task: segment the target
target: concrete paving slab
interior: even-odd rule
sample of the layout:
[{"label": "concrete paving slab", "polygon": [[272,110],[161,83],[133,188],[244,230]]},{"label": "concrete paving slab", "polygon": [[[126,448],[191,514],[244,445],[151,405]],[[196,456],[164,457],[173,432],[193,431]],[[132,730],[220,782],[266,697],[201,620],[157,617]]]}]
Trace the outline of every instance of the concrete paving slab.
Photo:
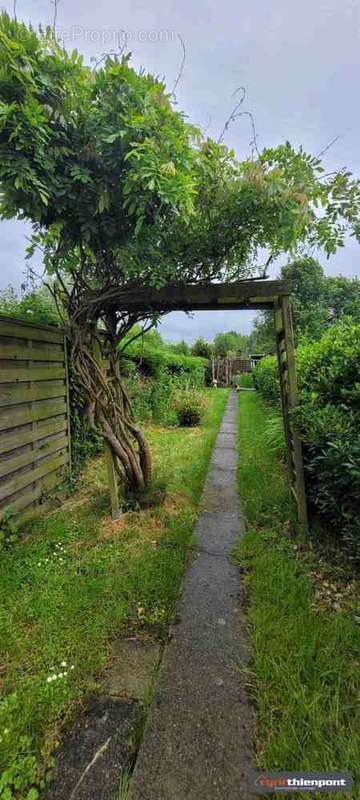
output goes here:
[{"label": "concrete paving slab", "polygon": [[201,511],[212,512],[222,511],[227,512],[237,507],[237,492],[235,488],[231,486],[227,486],[225,482],[223,473],[221,473],[223,481],[222,485],[220,485],[209,475],[208,482],[204,490],[200,506]]},{"label": "concrete paving slab", "polygon": [[[210,466],[208,481],[204,492],[203,507],[196,529],[198,550],[185,576],[182,596],[169,642],[165,647],[159,679],[134,772],[129,800],[248,800],[257,796],[250,785],[250,773],[254,765],[253,740],[253,712],[246,693],[244,668],[248,659],[248,640],[246,615],[243,605],[239,573],[231,559],[232,547],[245,528],[237,491],[235,468],[221,468],[227,460],[223,453],[231,453],[223,439],[224,427],[236,429],[236,396],[233,392],[228,405]],[[205,511],[208,499],[211,506]]]},{"label": "concrete paving slab", "polygon": [[237,434],[237,423],[230,422],[226,421],[224,421],[221,428],[221,433],[229,433],[235,436],[236,438]]},{"label": "concrete paving slab", "polygon": [[228,447],[226,448],[221,447],[217,447],[215,450],[213,459],[212,464],[219,469],[228,471],[237,469],[238,461],[238,454],[236,450]]},{"label": "concrete paving slab", "polygon": [[225,448],[229,448],[233,450],[237,450],[236,438],[235,438],[233,433],[219,433],[217,439],[217,447]]},{"label": "concrete paving slab", "polygon": [[135,639],[123,640],[119,639],[114,642],[112,650],[112,658],[106,681],[106,691],[109,696],[124,697],[136,699],[142,699],[145,693],[154,677],[155,670],[160,658],[160,645],[152,642],[143,642]]},{"label": "concrete paving slab", "polygon": [[56,763],[52,782],[46,800],[114,800],[119,784],[121,773],[130,767],[132,756],[128,741],[137,705],[135,701],[96,696],[89,703],[84,713],[79,716],[66,734],[62,745],[56,756]]}]

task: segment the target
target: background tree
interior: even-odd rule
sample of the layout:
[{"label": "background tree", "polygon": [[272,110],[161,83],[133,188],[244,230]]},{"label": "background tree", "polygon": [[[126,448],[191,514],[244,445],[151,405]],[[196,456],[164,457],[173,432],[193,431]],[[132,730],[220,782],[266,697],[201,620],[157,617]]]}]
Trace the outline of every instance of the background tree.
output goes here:
[{"label": "background tree", "polygon": [[180,342],[175,343],[171,343],[170,347],[172,351],[183,355],[189,355],[190,351],[190,349],[189,345],[185,340],[181,340]]},{"label": "background tree", "polygon": [[[312,257],[304,257],[290,262],[281,269],[280,275],[281,279],[286,280],[289,286],[292,305],[295,340],[306,337],[315,341],[322,336],[326,328],[334,324],[344,316],[351,316],[355,323],[360,321],[360,283],[357,278],[335,277],[327,277],[320,263]],[[273,316],[271,312],[261,312],[256,317],[250,336],[250,346],[252,350],[266,353],[275,351],[276,344],[274,331]]]},{"label": "background tree", "polygon": [[287,282],[290,292],[292,307],[294,329],[296,337],[309,334],[317,339],[321,334],[324,317],[325,276],[323,268],[318,261],[311,257],[305,257],[290,262],[281,269],[281,279]]},{"label": "background tree", "polygon": [[213,348],[212,344],[208,342],[201,337],[199,337],[194,343],[191,348],[191,355],[203,357],[209,359],[211,358],[213,352]]},{"label": "background tree", "polygon": [[252,329],[248,338],[248,343],[249,353],[268,354],[276,352],[276,343],[273,312],[267,311],[262,311],[257,314],[254,320]]},{"label": "background tree", "polygon": [[[317,339],[321,334],[326,316],[325,303],[325,286],[326,280],[323,268],[318,261],[311,257],[303,257],[291,261],[281,269],[280,278],[287,282],[290,291],[295,339],[302,335],[307,335]],[[252,350],[264,353],[274,352],[276,348],[273,313],[265,311],[258,314],[254,323],[250,339]]]},{"label": "background tree", "polygon": [[214,354],[217,356],[224,357],[231,354],[236,355],[240,355],[247,351],[248,347],[248,338],[246,335],[242,335],[234,331],[225,332],[217,334],[214,339]]},{"label": "background tree", "polygon": [[[258,157],[239,162],[224,145],[202,140],[198,130],[184,122],[183,116],[173,109],[163,84],[151,76],[131,70],[128,57],[104,59],[95,71],[85,65],[78,53],[66,53],[49,33],[37,35],[32,29],[2,13],[0,20],[0,213],[3,218],[21,217],[31,220],[34,227],[33,248],[41,246],[46,270],[51,277],[59,310],[65,309],[68,331],[71,338],[74,375],[88,396],[87,416],[90,424],[109,444],[119,473],[129,486],[143,488],[151,476],[151,458],[145,439],[133,420],[130,403],[119,372],[118,349],[137,323],[153,324],[156,319],[144,320],[142,314],[118,313],[116,302],[141,287],[216,280],[232,281],[258,272],[257,251],[267,247],[269,259],[302,243],[324,247],[329,254],[341,243],[348,227],[358,234],[359,187],[347,172],[325,177],[319,160],[285,145],[264,151]],[[107,333],[111,380],[106,379],[94,353],[93,344],[99,322]]]},{"label": "background tree", "polygon": [[51,293],[48,288],[44,286],[31,289],[24,288],[20,291],[15,290],[11,285],[0,292],[0,315],[8,316],[29,322],[46,325],[57,325],[61,324],[61,317],[55,304]]},{"label": "background tree", "polygon": [[324,301],[327,311],[327,322],[333,324],[344,316],[351,316],[354,322],[360,323],[360,281],[356,278],[348,278],[340,276],[338,277],[327,277],[324,283]]}]

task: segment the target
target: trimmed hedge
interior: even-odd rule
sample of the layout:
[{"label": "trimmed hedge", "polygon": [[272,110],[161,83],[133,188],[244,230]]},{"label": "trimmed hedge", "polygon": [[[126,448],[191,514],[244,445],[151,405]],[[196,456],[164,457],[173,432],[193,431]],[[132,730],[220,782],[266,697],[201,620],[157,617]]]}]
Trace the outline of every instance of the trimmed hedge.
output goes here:
[{"label": "trimmed hedge", "polygon": [[[327,330],[319,341],[303,343],[297,348],[296,357],[299,392],[299,405],[295,413],[295,420],[304,444],[304,459],[308,495],[311,504],[333,529],[347,549],[350,556],[360,563],[360,326],[350,318],[345,318]],[[268,402],[279,403],[279,389],[276,357],[267,357],[260,362],[255,371],[255,385]]]},{"label": "trimmed hedge", "polygon": [[130,361],[136,364],[140,372],[146,376],[157,377],[164,369],[171,375],[176,375],[185,374],[191,377],[193,383],[196,383],[199,387],[204,385],[206,368],[208,363],[207,359],[201,357],[184,355],[173,352],[164,348],[156,348],[146,343],[135,343],[129,346],[121,357],[122,365],[126,370],[126,362]]},{"label": "trimmed hedge", "polygon": [[254,386],[261,394],[266,401],[275,405],[280,405],[280,393],[277,358],[274,356],[266,356],[259,362],[252,374]]}]

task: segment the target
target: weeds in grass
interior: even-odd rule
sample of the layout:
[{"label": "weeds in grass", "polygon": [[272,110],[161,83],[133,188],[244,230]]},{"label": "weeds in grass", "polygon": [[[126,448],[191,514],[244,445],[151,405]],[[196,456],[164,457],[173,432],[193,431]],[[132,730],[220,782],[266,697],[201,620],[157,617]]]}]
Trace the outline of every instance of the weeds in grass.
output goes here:
[{"label": "weeds in grass", "polygon": [[[202,428],[194,430],[152,428],[148,433],[153,451],[156,480],[167,483],[167,499],[163,506],[126,515],[117,534],[103,536],[104,525],[110,527],[106,483],[106,470],[100,458],[89,467],[78,494],[66,501],[60,509],[33,523],[25,539],[19,540],[8,550],[0,549],[0,681],[3,698],[0,705],[0,745],[0,773],[17,776],[17,770],[24,774],[22,791],[41,791],[51,766],[51,755],[59,740],[59,730],[74,715],[88,693],[99,690],[101,675],[111,652],[111,639],[116,635],[150,635],[161,640],[165,638],[192,543],[192,532],[208,462],[222,416],[228,392],[211,393],[212,400]],[[23,758],[33,759],[26,772]],[[146,613],[139,616],[137,608],[144,608]],[[56,674],[56,680],[47,680]]]},{"label": "weeds in grass", "polygon": [[128,800],[131,780],[131,775],[128,770],[124,770],[121,775],[120,780],[118,791],[113,800]]}]

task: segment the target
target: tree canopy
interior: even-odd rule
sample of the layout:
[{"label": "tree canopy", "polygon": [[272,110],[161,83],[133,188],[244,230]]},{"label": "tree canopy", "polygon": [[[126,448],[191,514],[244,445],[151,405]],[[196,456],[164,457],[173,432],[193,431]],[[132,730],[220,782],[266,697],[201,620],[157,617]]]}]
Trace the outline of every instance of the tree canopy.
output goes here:
[{"label": "tree canopy", "polygon": [[[116,311],[116,298],[125,299],[128,288],[237,279],[265,271],[258,262],[265,248],[268,262],[281,252],[292,252],[301,245],[316,245],[330,254],[343,243],[346,232],[359,236],[360,187],[347,171],[326,175],[319,159],[291,147],[288,142],[240,162],[226,146],[203,137],[174,106],[164,84],[155,77],[131,67],[129,56],[107,56],[93,68],[85,64],[80,54],[64,50],[50,30],[38,32],[4,13],[0,14],[0,218],[20,217],[32,221],[34,232],[32,247],[41,247],[46,271],[51,275],[60,312],[65,308],[73,350],[74,374],[88,398],[89,423],[104,436],[114,454],[117,467],[133,485],[143,486],[151,475],[148,448],[133,421],[128,397],[121,383],[116,347],[144,316]],[[106,379],[92,349],[93,336],[100,319],[109,336],[112,381]]]},{"label": "tree canopy", "polygon": [[[356,278],[347,278],[342,276],[330,277],[325,275],[324,270],[319,261],[311,257],[305,257],[292,260],[281,269],[280,276],[289,286],[293,315],[295,339],[306,337],[313,340],[320,339],[326,328],[333,325],[344,316],[350,316],[356,322],[360,322],[360,281]],[[250,348],[263,352],[275,351],[275,339],[273,317],[272,313],[262,311],[255,320],[253,329],[250,335]]]},{"label": "tree canopy", "polygon": [[239,355],[248,351],[248,336],[240,334],[234,331],[225,332],[217,334],[214,339],[214,355],[223,357],[230,355]]},{"label": "tree canopy", "polygon": [[347,226],[358,235],[359,187],[346,172],[326,177],[319,159],[293,149],[288,143],[263,151],[258,157],[239,162],[225,146],[204,138],[174,108],[162,82],[150,75],[131,69],[128,56],[106,58],[97,69],[91,69],[76,52],[68,54],[49,31],[38,33],[4,13],[0,16],[0,172],[2,217],[22,216],[34,222],[36,244],[43,246],[46,268],[78,279],[81,272],[82,291],[139,281],[159,285],[172,282],[241,277],[252,272],[260,248],[266,248],[271,256],[305,241],[322,245],[329,254],[342,242]]},{"label": "tree canopy", "polygon": [[191,354],[197,356],[203,357],[209,359],[211,356],[213,351],[213,347],[211,343],[207,341],[202,337],[199,337],[193,344],[191,348]]}]

